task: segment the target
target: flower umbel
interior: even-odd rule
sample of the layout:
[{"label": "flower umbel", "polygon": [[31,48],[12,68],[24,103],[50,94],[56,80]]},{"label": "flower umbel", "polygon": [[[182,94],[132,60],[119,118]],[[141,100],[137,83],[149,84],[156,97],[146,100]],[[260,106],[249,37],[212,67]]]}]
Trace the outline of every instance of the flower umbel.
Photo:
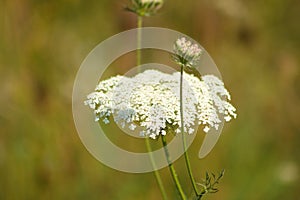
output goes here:
[{"label": "flower umbel", "polygon": [[200,59],[200,57],[202,53],[202,49],[196,44],[192,44],[192,42],[187,40],[185,37],[180,37],[182,38],[177,39],[174,45],[174,59],[179,65],[192,68],[196,66]]},{"label": "flower umbel", "polygon": [[[180,133],[181,123],[179,109],[180,102],[179,93],[179,81],[180,73],[167,74],[156,70],[147,70],[131,78],[122,76],[116,76],[100,82],[97,86],[94,92],[88,95],[85,104],[94,110],[95,120],[98,121],[101,119],[106,123],[110,122],[111,115],[114,115],[114,121],[124,127],[128,127],[133,130],[139,125],[145,129],[140,134],[154,139],[160,135],[165,135],[171,132]],[[204,76],[200,79],[193,75],[184,73],[185,79],[183,83],[184,99],[183,98],[184,118],[184,131],[190,134],[194,133],[194,127],[201,124],[204,126],[204,131],[207,132],[212,128],[218,129],[219,123],[221,123],[220,115],[227,119],[236,118],[235,109],[228,101],[230,100],[230,94],[225,88],[223,82],[213,75],[208,75]]]},{"label": "flower umbel", "polygon": [[131,0],[131,5],[127,6],[126,9],[127,10],[131,12],[133,12],[140,16],[149,16],[153,15],[161,8],[163,4],[163,0]]}]

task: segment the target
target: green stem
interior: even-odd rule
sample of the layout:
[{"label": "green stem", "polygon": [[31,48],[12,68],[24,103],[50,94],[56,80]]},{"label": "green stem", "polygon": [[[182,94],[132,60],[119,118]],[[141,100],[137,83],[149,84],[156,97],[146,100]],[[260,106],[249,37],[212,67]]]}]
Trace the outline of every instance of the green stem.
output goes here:
[{"label": "green stem", "polygon": [[139,67],[141,64],[141,47],[142,37],[141,30],[143,22],[143,18],[142,16],[138,16],[137,19],[137,29],[138,27],[137,34],[137,61],[138,73],[141,72],[140,67]]},{"label": "green stem", "polygon": [[[162,194],[163,200],[167,200],[168,199],[166,193],[162,180],[159,173],[156,169],[156,165],[153,157],[152,150],[148,137],[145,138],[146,147],[150,157],[150,161],[154,170],[154,174],[160,190]],[[137,19],[137,29],[138,27],[137,34],[137,61],[138,73],[142,72],[141,71],[139,66],[141,65],[141,30],[143,22],[143,20],[142,16],[138,16]]]},{"label": "green stem", "polygon": [[150,161],[154,170],[154,173],[157,183],[162,194],[163,200],[168,200],[166,192],[164,187],[163,184],[162,180],[159,173],[156,169],[156,166],[155,161],[153,157],[151,145],[148,137],[146,137],[145,140],[146,145],[147,149],[148,152],[150,157]]},{"label": "green stem", "polygon": [[184,151],[185,162],[187,167],[189,177],[191,181],[194,191],[197,197],[198,195],[199,197],[198,189],[197,191],[197,186],[194,178],[193,175],[190,162],[189,157],[187,150],[186,137],[184,132],[184,128],[183,111],[183,74],[184,66],[181,66],[180,86],[180,108],[181,126],[181,131],[183,143]]},{"label": "green stem", "polygon": [[197,200],[201,200],[202,198],[206,193],[207,192],[203,191],[197,196]]},{"label": "green stem", "polygon": [[170,155],[167,147],[167,142],[165,136],[161,136],[164,149],[166,157],[170,171],[171,174],[177,190],[182,200],[186,200],[186,197],[183,191],[182,187],[180,183],[174,167],[173,164],[170,159]]}]

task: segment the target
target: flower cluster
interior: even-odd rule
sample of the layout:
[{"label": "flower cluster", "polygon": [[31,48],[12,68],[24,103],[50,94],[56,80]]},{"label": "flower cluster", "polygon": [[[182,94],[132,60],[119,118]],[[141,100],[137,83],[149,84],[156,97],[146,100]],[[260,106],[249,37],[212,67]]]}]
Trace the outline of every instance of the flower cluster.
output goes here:
[{"label": "flower cluster", "polygon": [[200,59],[200,57],[202,53],[202,49],[196,44],[192,44],[192,42],[187,40],[185,37],[180,37],[182,38],[177,39],[174,45],[174,58],[177,63],[181,65],[183,65],[187,67],[194,67]]},{"label": "flower cluster", "polygon": [[[167,74],[156,70],[147,70],[142,73],[140,73],[133,77],[117,76],[111,78],[100,82],[97,86],[94,92],[88,95],[85,104],[94,110],[95,118],[96,121],[103,120],[104,123],[109,123],[112,117],[114,121],[123,127],[126,126],[132,130],[139,126],[143,128],[141,135],[150,137],[154,139],[160,135],[164,135],[171,132],[180,133],[181,124],[180,115],[180,98],[179,87],[180,73]],[[205,132],[207,132],[212,128],[218,129],[218,126],[221,122],[221,115],[227,121],[236,117],[235,108],[228,102],[230,99],[230,94],[224,87],[224,83],[219,79],[212,75],[204,75],[201,79],[191,74],[184,73],[183,90],[183,103],[184,131],[190,134],[194,132],[195,126],[202,124]]]},{"label": "flower cluster", "polygon": [[140,16],[150,16],[154,14],[161,8],[163,4],[163,0],[131,0],[131,5],[127,6],[126,9],[131,12],[133,12]]}]

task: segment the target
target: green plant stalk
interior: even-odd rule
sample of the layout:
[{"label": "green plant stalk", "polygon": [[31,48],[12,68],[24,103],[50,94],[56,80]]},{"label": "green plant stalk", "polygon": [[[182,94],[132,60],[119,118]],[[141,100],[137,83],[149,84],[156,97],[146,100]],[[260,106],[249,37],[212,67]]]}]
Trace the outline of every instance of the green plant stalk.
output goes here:
[{"label": "green plant stalk", "polygon": [[164,149],[165,153],[169,168],[171,174],[177,190],[182,200],[186,200],[186,197],[184,193],[181,185],[178,178],[177,174],[173,165],[173,164],[170,159],[170,155],[167,147],[167,142],[165,136],[161,136]]},{"label": "green plant stalk", "polygon": [[141,71],[140,67],[138,66],[141,65],[141,49],[142,35],[141,30],[143,23],[143,17],[138,15],[137,18],[137,29],[138,27],[137,34],[137,64],[136,62],[138,69],[138,73],[142,72]]},{"label": "green plant stalk", "polygon": [[159,173],[156,169],[156,165],[153,157],[151,145],[148,137],[146,137],[145,140],[146,145],[147,149],[148,152],[150,157],[150,161],[154,170],[155,170],[154,173],[156,180],[162,195],[163,199],[164,200],[168,200],[167,194],[166,194],[164,186],[161,178]]},{"label": "green plant stalk", "polygon": [[196,196],[199,196],[198,189],[197,191],[197,186],[194,178],[193,175],[190,162],[189,157],[187,150],[186,137],[184,131],[183,111],[183,75],[184,67],[185,66],[181,65],[181,69],[180,84],[180,108],[181,126],[181,130],[182,138],[183,142],[184,152],[185,161],[188,172],[188,174],[192,184],[194,192],[195,192]]},{"label": "green plant stalk", "polygon": [[[163,198],[165,200],[169,199],[167,197],[167,196],[162,180],[159,173],[156,169],[156,165],[153,157],[151,145],[148,137],[146,137],[145,140],[147,150],[149,154],[150,160],[151,163],[154,170],[154,174],[160,190]],[[138,73],[142,72],[141,71],[139,65],[140,67],[141,61],[141,30],[143,22],[143,20],[142,16],[137,15],[137,29],[138,27],[137,34],[137,61]]]},{"label": "green plant stalk", "polygon": [[201,200],[202,198],[206,193],[206,191],[204,190],[197,196],[197,200]]}]

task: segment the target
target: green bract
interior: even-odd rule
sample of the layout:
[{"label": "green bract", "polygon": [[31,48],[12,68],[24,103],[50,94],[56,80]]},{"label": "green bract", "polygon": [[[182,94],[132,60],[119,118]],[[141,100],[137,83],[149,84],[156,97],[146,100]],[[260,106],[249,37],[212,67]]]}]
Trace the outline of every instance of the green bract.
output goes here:
[{"label": "green bract", "polygon": [[131,5],[128,5],[125,9],[131,12],[135,13],[140,16],[149,16],[153,15],[161,8],[163,4],[163,0],[131,0]]}]

